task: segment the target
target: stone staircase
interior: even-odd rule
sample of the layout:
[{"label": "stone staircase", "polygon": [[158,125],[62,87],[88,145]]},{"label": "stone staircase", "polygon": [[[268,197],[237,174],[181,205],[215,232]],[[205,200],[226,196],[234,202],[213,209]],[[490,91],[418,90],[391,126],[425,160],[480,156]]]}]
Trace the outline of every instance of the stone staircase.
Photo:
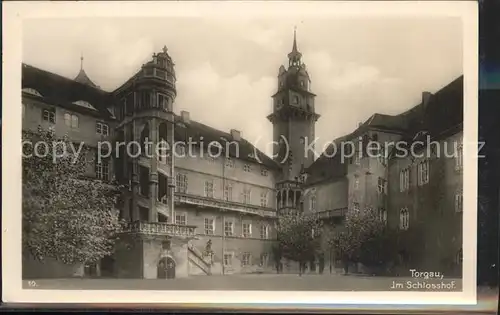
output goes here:
[{"label": "stone staircase", "polygon": [[212,275],[212,262],[210,256],[205,256],[193,245],[188,243],[188,255],[189,271],[189,275]]}]

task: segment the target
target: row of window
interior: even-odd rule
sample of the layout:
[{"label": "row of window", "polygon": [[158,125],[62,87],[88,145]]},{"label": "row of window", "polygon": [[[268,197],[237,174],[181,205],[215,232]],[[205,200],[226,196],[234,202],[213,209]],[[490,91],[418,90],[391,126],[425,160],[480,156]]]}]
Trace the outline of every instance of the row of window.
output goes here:
[{"label": "row of window", "polygon": [[[204,231],[206,235],[215,235],[215,218],[204,218]],[[234,236],[234,222],[225,218],[224,223],[224,236]],[[248,238],[252,238],[252,224],[248,222],[242,222],[242,233],[241,237]],[[259,232],[260,239],[269,239],[269,226],[263,223],[260,227]],[[185,221],[185,216],[184,219]]]},{"label": "row of window", "polygon": [[[402,230],[406,230],[409,228],[410,218],[410,214],[408,209],[409,208],[405,207],[400,210],[400,215],[399,228]],[[463,208],[463,196],[461,191],[456,194],[455,199],[455,212],[462,212]],[[378,211],[378,218],[383,222],[387,223],[387,210],[380,208]],[[359,203],[353,203],[352,209],[355,211],[359,211],[360,209]]]},{"label": "row of window", "polygon": [[[225,267],[232,267],[233,265],[234,253],[230,252],[225,252],[223,255],[223,263]],[[241,266],[249,266],[251,263],[251,253],[245,252],[241,254]],[[263,253],[260,257],[260,265],[262,266],[266,266],[268,262],[269,257],[267,253]]]},{"label": "row of window", "polygon": [[156,108],[163,109],[167,111],[172,111],[172,107],[173,105],[171,99],[167,95],[160,93],[155,93],[148,91],[137,91],[139,92],[129,94],[121,100],[121,106],[117,106],[117,115],[119,120],[121,120],[127,115],[133,115],[135,108],[139,109],[143,109]]},{"label": "row of window", "polygon": [[[181,193],[188,193],[188,178],[186,174],[180,173],[176,173],[176,192]],[[215,184],[213,180],[206,180],[204,184],[204,196],[210,198],[215,198],[215,194],[216,190]],[[225,201],[233,201],[233,185],[229,183],[224,185],[224,197],[223,197]],[[241,194],[240,202],[247,204],[251,203],[251,189],[246,186]],[[263,208],[268,206],[268,191],[261,191],[260,196],[260,204]]]},{"label": "row of window", "polygon": [[[79,129],[79,118],[76,114],[65,113],[64,116],[65,125],[70,128],[75,129]],[[42,120],[48,122],[52,124],[56,124],[56,111],[53,107],[52,109],[44,109],[42,112]],[[96,122],[96,133],[105,136],[109,136],[109,127],[107,124],[100,122]],[[23,113],[24,111],[24,105],[23,103]]]},{"label": "row of window", "polygon": [[[229,168],[235,168],[235,162],[232,158],[228,157],[226,159],[225,166]],[[252,168],[250,164],[244,164],[243,167],[244,172],[251,172],[252,170]],[[262,176],[268,176],[268,170],[262,167],[260,172]]]}]

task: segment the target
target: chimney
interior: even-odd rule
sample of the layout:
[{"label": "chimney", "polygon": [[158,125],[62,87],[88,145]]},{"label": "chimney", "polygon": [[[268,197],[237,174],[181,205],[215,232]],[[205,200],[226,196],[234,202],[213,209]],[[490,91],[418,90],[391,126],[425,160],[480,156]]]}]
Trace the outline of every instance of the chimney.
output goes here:
[{"label": "chimney", "polygon": [[430,92],[425,91],[423,92],[422,93],[422,104],[425,109],[429,103],[431,96],[432,98],[432,93]]},{"label": "chimney", "polygon": [[231,129],[230,132],[232,139],[236,141],[240,141],[241,139],[241,132],[235,129]]},{"label": "chimney", "polygon": [[190,123],[190,116],[188,111],[181,111],[181,119],[183,123],[188,124]]}]

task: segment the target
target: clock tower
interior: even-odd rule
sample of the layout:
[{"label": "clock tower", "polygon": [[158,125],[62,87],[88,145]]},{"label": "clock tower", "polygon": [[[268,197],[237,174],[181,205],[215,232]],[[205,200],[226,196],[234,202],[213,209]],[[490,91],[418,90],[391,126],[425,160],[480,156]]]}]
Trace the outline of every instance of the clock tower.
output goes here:
[{"label": "clock tower", "polygon": [[275,145],[273,155],[278,163],[282,166],[282,175],[277,185],[278,193],[278,209],[288,210],[299,209],[300,189],[298,182],[301,172],[312,164],[315,157],[312,151],[306,149],[315,139],[315,124],[319,116],[315,111],[315,95],[311,90],[311,81],[305,65],[302,61],[302,55],[297,48],[296,31],[294,31],[292,51],[288,55],[288,67],[283,66],[279,67],[277,92],[273,96],[273,112],[267,117],[273,125],[273,140],[279,145]]}]

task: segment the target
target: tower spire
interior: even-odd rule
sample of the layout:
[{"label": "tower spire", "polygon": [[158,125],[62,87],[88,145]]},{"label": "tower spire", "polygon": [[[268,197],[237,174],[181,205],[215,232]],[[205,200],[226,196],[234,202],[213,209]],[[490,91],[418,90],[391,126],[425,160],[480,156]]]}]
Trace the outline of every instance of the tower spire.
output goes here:
[{"label": "tower spire", "polygon": [[294,29],[294,33],[292,51],[288,54],[289,62],[289,66],[300,66],[302,54],[298,51],[297,45],[296,34],[296,29],[297,27],[295,25]]},{"label": "tower spire", "polygon": [[294,32],[293,45],[292,52],[298,52],[296,38],[296,34],[297,26],[294,26]]},{"label": "tower spire", "polygon": [[85,72],[85,71],[83,68],[83,62],[84,60],[83,53],[82,51],[80,59],[81,63],[81,67],[79,72],[77,76],[74,80],[75,81],[84,84],[94,87],[96,87],[98,88],[90,79]]}]

